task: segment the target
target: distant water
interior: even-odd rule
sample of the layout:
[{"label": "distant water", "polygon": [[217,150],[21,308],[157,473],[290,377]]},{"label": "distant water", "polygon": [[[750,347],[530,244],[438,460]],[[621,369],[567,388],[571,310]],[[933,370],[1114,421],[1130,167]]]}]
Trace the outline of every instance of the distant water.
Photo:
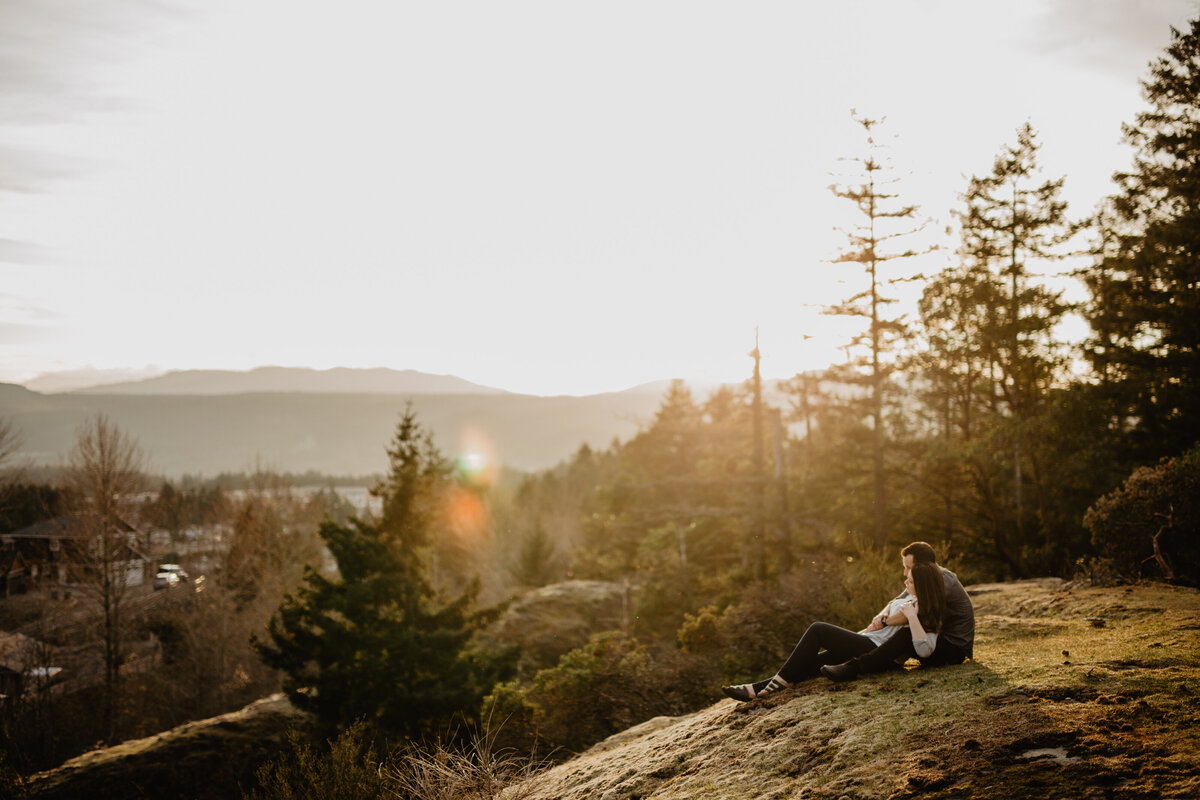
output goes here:
[{"label": "distant water", "polygon": [[[368,487],[362,486],[334,486],[333,491],[351,504],[357,514],[363,515],[380,513],[382,509],[382,503],[380,499],[371,495]],[[329,486],[296,486],[289,489],[292,493],[307,497],[329,489]],[[227,495],[232,499],[236,500],[244,498],[248,493],[243,490],[230,490]]]},{"label": "distant water", "polygon": [[[334,491],[350,503],[358,513],[379,514],[383,508],[381,499],[370,494],[368,487],[346,486],[348,487],[334,487]],[[302,487],[297,491],[306,492],[314,492],[319,489],[315,487]]]}]

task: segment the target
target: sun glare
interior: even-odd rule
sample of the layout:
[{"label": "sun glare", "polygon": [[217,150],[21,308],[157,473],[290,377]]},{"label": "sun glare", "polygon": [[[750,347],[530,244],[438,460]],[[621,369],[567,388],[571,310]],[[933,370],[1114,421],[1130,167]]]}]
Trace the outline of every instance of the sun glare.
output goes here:
[{"label": "sun glare", "polygon": [[499,460],[496,456],[490,438],[481,429],[471,427],[463,431],[460,442],[459,454],[455,460],[455,471],[462,483],[473,488],[479,489],[491,486],[495,479]]}]

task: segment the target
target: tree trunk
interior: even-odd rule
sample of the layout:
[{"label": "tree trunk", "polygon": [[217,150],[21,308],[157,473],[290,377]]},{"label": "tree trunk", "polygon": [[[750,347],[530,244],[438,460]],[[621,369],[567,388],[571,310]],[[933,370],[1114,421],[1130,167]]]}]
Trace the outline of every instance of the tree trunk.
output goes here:
[{"label": "tree trunk", "polygon": [[792,566],[790,521],[787,486],[783,425],[781,410],[773,409],[775,471],[779,502],[778,524],[779,528],[779,549],[780,577],[789,572]]},{"label": "tree trunk", "polygon": [[755,498],[754,521],[755,574],[758,580],[765,580],[766,572],[765,509],[765,477],[763,443],[762,399],[760,365],[760,352],[758,346],[758,337],[756,332],[756,344],[752,355],[754,359],[753,385],[754,389],[753,408],[753,449]]}]

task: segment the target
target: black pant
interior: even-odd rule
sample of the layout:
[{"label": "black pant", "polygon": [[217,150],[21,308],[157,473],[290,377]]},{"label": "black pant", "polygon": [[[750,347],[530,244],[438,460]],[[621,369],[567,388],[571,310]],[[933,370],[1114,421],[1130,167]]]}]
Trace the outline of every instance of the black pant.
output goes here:
[{"label": "black pant", "polygon": [[824,622],[816,622],[810,625],[779,672],[779,676],[790,683],[817,677],[821,666],[828,664],[839,664],[867,653],[875,648],[875,643],[867,636]]},{"label": "black pant", "polygon": [[895,669],[909,658],[918,658],[924,666],[941,666],[961,663],[971,654],[964,649],[940,640],[931,656],[922,658],[916,654],[908,630],[900,630],[879,646],[849,659],[856,663],[861,673],[874,673]]}]

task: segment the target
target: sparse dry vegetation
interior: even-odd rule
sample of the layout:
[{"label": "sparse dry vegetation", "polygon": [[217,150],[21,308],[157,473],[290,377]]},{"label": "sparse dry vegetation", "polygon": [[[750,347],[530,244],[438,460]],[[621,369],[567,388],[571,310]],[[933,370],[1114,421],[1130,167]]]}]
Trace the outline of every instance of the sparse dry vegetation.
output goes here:
[{"label": "sparse dry vegetation", "polygon": [[539,762],[518,752],[497,747],[498,727],[472,737],[462,747],[451,747],[441,743],[403,748],[395,753],[380,769],[385,795],[403,800],[496,800],[502,797],[506,800],[524,800],[540,785]]}]

